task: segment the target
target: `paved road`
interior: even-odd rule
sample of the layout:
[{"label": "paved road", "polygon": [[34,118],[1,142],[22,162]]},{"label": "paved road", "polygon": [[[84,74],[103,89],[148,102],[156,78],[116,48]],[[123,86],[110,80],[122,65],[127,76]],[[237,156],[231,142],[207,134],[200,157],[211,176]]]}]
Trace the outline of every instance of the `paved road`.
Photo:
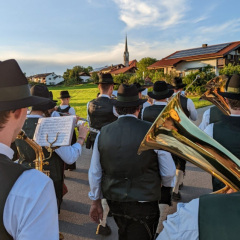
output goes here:
[{"label": "paved road", "polygon": [[[60,217],[60,230],[64,235],[66,240],[88,240],[92,239],[101,240],[117,240],[117,228],[112,218],[108,218],[108,223],[111,227],[112,231],[111,235],[107,237],[103,237],[95,234],[97,225],[94,223],[90,222],[88,215],[91,201],[88,198],[89,185],[88,184],[88,172],[92,151],[84,148],[81,158],[77,161],[77,169],[71,172],[65,171],[66,176],[65,181],[69,192],[64,196],[64,200],[62,204]],[[204,194],[211,193],[211,176],[197,167],[189,163],[187,165],[186,175],[184,179],[184,187],[181,191],[183,202],[187,202]],[[198,109],[198,112],[200,121],[196,121],[196,125],[199,125],[203,112],[209,107]],[[176,203],[174,203],[171,212],[176,212]]]}]

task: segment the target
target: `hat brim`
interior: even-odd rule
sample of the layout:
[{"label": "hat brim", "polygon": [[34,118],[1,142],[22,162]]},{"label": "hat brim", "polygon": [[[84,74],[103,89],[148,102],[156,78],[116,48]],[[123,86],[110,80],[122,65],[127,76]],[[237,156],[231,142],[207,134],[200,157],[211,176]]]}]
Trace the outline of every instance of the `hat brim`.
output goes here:
[{"label": "hat brim", "polygon": [[240,100],[240,94],[226,92],[222,92],[218,91],[218,94],[222,96],[223,97],[235,100]]},{"label": "hat brim", "polygon": [[11,101],[0,101],[0,111],[6,111],[18,109],[24,108],[32,106],[40,105],[45,104],[47,104],[51,102],[51,100],[46,98],[35,96],[31,96],[23,99]]},{"label": "hat brim", "polygon": [[187,84],[183,84],[182,82],[182,84],[175,86],[172,87],[177,90],[183,88],[187,86]]},{"label": "hat brim", "polygon": [[141,92],[145,90],[147,88],[141,87],[139,89],[138,87],[138,92]]},{"label": "hat brim", "polygon": [[154,99],[159,100],[171,97],[173,95],[174,91],[173,90],[169,90],[167,94],[160,95],[156,95],[152,93],[154,92],[148,92],[148,96]]},{"label": "hat brim", "polygon": [[117,107],[134,107],[139,106],[146,102],[148,100],[146,99],[140,99],[136,101],[128,102],[119,101],[115,99],[113,101],[113,105]]}]

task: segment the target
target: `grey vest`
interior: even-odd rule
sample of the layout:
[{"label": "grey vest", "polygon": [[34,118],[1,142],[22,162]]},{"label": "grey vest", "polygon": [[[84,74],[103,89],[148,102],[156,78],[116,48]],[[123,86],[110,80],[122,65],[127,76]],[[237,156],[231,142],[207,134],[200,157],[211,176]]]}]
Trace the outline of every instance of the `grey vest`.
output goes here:
[{"label": "grey vest", "polygon": [[143,120],[148,121],[153,123],[164,108],[166,106],[164,105],[154,105],[146,107],[143,111]]},{"label": "grey vest", "polygon": [[[44,170],[49,170],[50,172],[50,177],[53,181],[57,199],[59,211],[60,211],[60,205],[62,200],[63,184],[63,179],[64,163],[60,157],[54,152],[53,152],[52,156],[49,160],[48,158],[49,165],[44,165]],[[16,139],[15,142],[20,156],[19,159],[19,163],[34,168],[34,164],[33,162],[36,158],[34,150],[28,145],[25,141]],[[24,130],[27,136],[31,139],[33,139],[33,137],[38,120],[38,118],[27,118],[22,129]],[[45,157],[49,157],[49,154],[45,148],[43,148],[43,150]]]},{"label": "grey vest", "polygon": [[0,239],[5,240],[12,240],[13,238],[9,235],[4,226],[3,221],[3,216],[4,208],[8,195],[18,178],[27,168],[18,164],[13,163],[7,156],[0,154],[0,183],[1,181],[0,190]]},{"label": "grey vest", "polygon": [[240,192],[230,194],[219,194],[205,195],[200,197],[199,202],[199,240],[239,240],[239,226],[240,206],[239,201],[240,203]]},{"label": "grey vest", "polygon": [[158,158],[156,153],[152,150],[145,151],[140,155],[136,154],[140,144],[151,125],[151,123],[139,120],[133,117],[122,117],[116,121],[102,128],[101,133],[99,136],[98,147],[100,154],[100,160],[103,171],[102,181],[101,184],[103,195],[106,199],[110,200],[123,202],[136,201],[155,201],[160,200],[161,194],[161,180],[159,171]]},{"label": "grey vest", "polygon": [[218,109],[218,107],[214,106],[210,108],[210,115],[209,124],[218,122],[219,121],[223,118],[221,117],[224,116],[224,115],[221,110]]}]

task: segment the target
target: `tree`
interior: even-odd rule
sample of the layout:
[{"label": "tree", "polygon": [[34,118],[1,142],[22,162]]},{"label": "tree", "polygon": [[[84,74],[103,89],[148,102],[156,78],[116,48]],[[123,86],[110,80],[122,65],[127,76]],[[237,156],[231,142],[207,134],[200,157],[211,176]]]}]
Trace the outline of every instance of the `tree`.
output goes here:
[{"label": "tree", "polygon": [[136,75],[138,78],[142,78],[143,80],[147,77],[148,77],[152,78],[153,72],[147,69],[147,67],[151,65],[157,61],[155,58],[145,57],[146,58],[142,58],[137,64],[137,68]]},{"label": "tree", "polygon": [[226,74],[225,75],[240,74],[240,65],[232,65],[230,62],[228,65],[224,66],[224,68],[220,70],[219,74],[220,72],[220,75]]},{"label": "tree", "polygon": [[95,84],[96,83],[99,81],[99,77],[97,73],[98,72],[94,72],[91,74],[91,78]]},{"label": "tree", "polygon": [[123,74],[122,72],[121,74],[113,76],[114,82],[120,85],[120,84],[125,83],[125,84],[129,84],[129,79],[134,75],[130,73]]}]

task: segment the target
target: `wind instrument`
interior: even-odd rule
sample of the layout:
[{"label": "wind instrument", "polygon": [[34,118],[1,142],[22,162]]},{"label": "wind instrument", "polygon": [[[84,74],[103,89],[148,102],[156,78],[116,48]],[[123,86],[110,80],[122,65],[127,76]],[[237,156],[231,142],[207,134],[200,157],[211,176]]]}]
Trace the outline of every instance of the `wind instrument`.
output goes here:
[{"label": "wind instrument", "polygon": [[213,175],[225,184],[226,184],[226,187],[214,193],[224,193],[230,188],[236,191],[240,191],[240,160],[220,144],[201,130],[190,121],[184,113],[180,103],[180,93],[178,93],[168,104],[160,114],[144,138],[138,150],[139,155],[143,151],[150,149],[162,149],[172,153],[192,163]]},{"label": "wind instrument", "polygon": [[199,100],[203,99],[211,102],[215,105],[226,115],[230,115],[230,110],[228,105],[225,100],[218,92],[218,91],[223,92],[228,78],[226,75],[221,75],[214,78],[207,82],[205,88],[206,86],[207,91],[204,93],[202,95],[199,99]]},{"label": "wind instrument", "polygon": [[28,144],[29,144],[32,149],[34,150],[36,157],[36,159],[32,162],[34,162],[34,166],[36,170],[38,170],[42,172],[48,176],[50,176],[50,171],[48,170],[44,170],[43,166],[45,165],[49,165],[49,162],[45,161],[46,160],[41,146],[36,143],[36,142],[29,138],[27,136],[23,130],[21,130],[17,136],[17,139],[23,140]]}]

